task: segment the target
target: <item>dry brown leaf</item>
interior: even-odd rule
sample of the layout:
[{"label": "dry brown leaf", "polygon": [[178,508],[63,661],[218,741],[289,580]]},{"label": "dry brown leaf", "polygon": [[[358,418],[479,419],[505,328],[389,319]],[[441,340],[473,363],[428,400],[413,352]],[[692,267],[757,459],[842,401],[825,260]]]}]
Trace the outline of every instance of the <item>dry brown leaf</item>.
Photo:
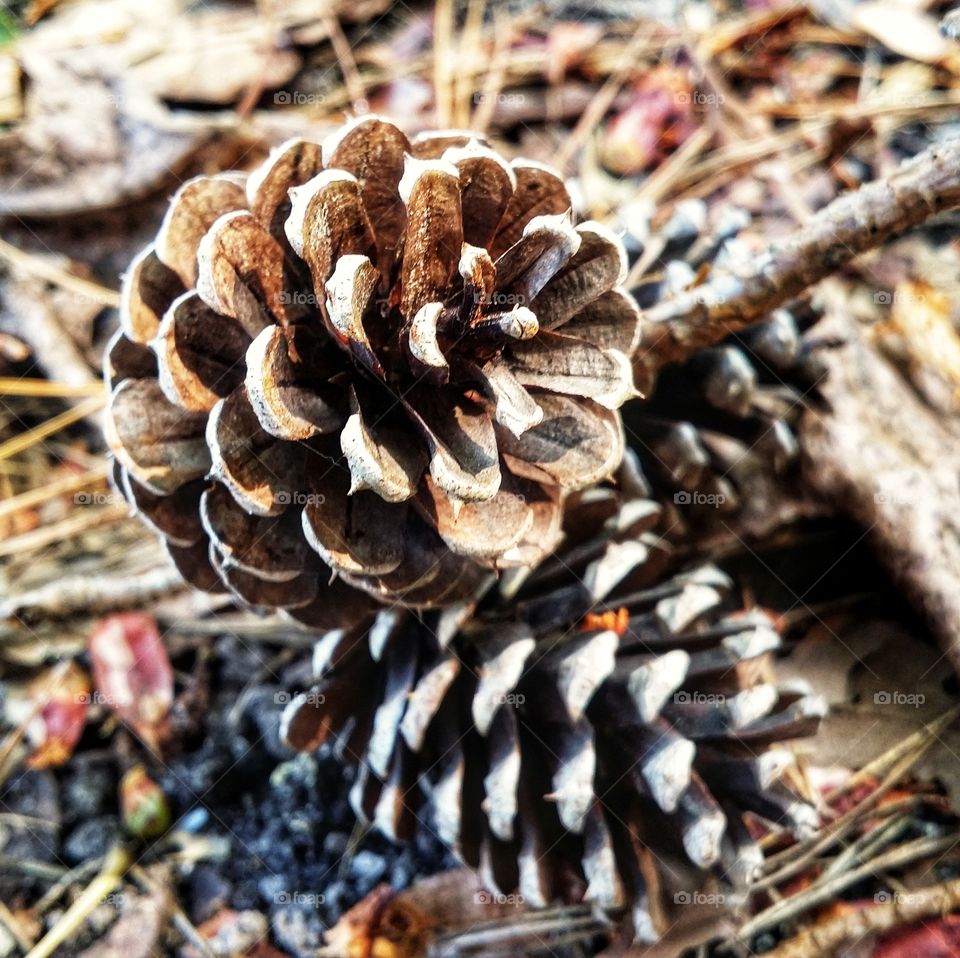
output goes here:
[{"label": "dry brown leaf", "polygon": [[851,15],[851,23],[893,51],[907,58],[928,63],[938,63],[958,52],[958,46],[940,33],[935,18],[908,4],[889,0],[868,0],[862,3],[856,4]]},{"label": "dry brown leaf", "polygon": [[[944,689],[953,672],[949,662],[935,647],[916,638],[900,624],[872,618],[836,635],[829,625],[816,626],[777,668],[782,679],[807,681],[831,706],[816,738],[807,743],[815,764],[857,769],[884,753],[957,704],[956,697]],[[960,730],[952,729],[941,735],[941,740],[917,766],[917,774],[928,780],[939,779],[948,788],[954,808],[960,808],[960,771],[955,756],[960,753]]]}]

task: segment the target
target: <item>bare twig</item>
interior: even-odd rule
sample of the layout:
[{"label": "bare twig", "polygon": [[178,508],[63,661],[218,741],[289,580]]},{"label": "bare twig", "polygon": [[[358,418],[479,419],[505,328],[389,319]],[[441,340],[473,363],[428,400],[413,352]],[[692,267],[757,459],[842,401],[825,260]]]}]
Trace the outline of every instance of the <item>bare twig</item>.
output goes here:
[{"label": "bare twig", "polygon": [[61,521],[42,526],[29,532],[11,537],[0,543],[0,558],[15,555],[20,555],[33,550],[43,548],[72,536],[129,518],[129,510],[121,506],[116,505],[73,513]]},{"label": "bare twig", "polygon": [[21,951],[26,952],[30,950],[32,943],[28,937],[20,921],[5,903],[0,902],[0,923],[10,934],[15,940]]},{"label": "bare twig", "polygon": [[189,919],[177,901],[171,889],[163,887],[138,865],[134,864],[130,870],[130,877],[141,889],[152,896],[161,895],[168,899],[168,905],[173,923],[186,941],[190,945],[205,958],[216,958],[215,954],[208,943]]},{"label": "bare twig", "polygon": [[5,459],[18,454],[76,422],[99,411],[106,404],[106,396],[93,396],[73,408],[53,417],[41,425],[20,434],[0,444],[0,459]]},{"label": "bare twig", "polygon": [[769,873],[755,885],[756,889],[775,887],[802,871],[822,852],[851,832],[863,819],[866,815],[874,810],[882,798],[916,763],[935,741],[940,731],[956,718],[956,712],[952,710],[923,729],[923,738],[912,740],[913,749],[900,757],[873,791],[843,815],[827,825],[807,842],[800,843],[768,858],[765,867]]},{"label": "bare twig", "polygon": [[182,589],[184,585],[182,578],[174,568],[165,566],[149,570],[142,574],[120,578],[80,576],[59,579],[49,584],[0,602],[0,619],[16,615],[32,618],[61,618],[73,613],[95,614],[132,605],[139,605]]},{"label": "bare twig", "polygon": [[98,303],[115,308],[119,306],[120,298],[118,293],[98,283],[75,275],[61,268],[16,247],[0,238],[0,258],[20,268],[30,274],[59,286],[69,291]]},{"label": "bare twig", "polygon": [[74,384],[53,382],[47,380],[10,377],[0,377],[0,395],[51,398],[80,398],[98,396],[103,394],[103,385],[98,379],[87,383]]},{"label": "bare twig", "polygon": [[746,940],[759,933],[793,919],[827,902],[834,900],[841,892],[867,877],[880,874],[886,870],[900,868],[910,864],[952,850],[960,841],[960,835],[954,833],[943,837],[930,839],[925,838],[897,846],[856,868],[850,869],[842,874],[818,881],[802,892],[778,902],[756,916],[742,926],[737,934],[741,939]]},{"label": "bare twig", "polygon": [[748,326],[840,268],[861,253],[878,247],[894,236],[920,224],[936,214],[960,205],[960,139],[930,148],[902,165],[896,172],[837,199],[813,216],[805,226],[758,258],[747,273],[718,273],[705,283],[647,310],[641,363],[649,375],[665,364],[681,361],[690,354]]},{"label": "bare twig", "polygon": [[74,935],[94,909],[117,887],[131,863],[130,851],[118,845],[108,854],[102,870],[84,890],[46,935],[29,953],[25,958],[48,958],[56,953],[62,944]]},{"label": "bare twig", "polygon": [[368,110],[368,102],[365,95],[363,86],[351,46],[344,33],[338,17],[333,12],[329,12],[324,18],[333,48],[342,72],[345,85],[349,94],[352,107],[358,116]]},{"label": "bare twig", "polygon": [[928,918],[948,913],[960,907],[960,878],[913,891],[905,895],[890,895],[889,900],[879,901],[856,910],[847,912],[833,919],[814,925],[772,951],[766,953],[766,958],[816,958],[833,954],[845,942],[859,940],[870,934],[878,934]]},{"label": "bare twig", "polygon": [[104,464],[79,475],[71,475],[40,487],[31,489],[10,498],[0,501],[0,519],[15,515],[25,509],[33,508],[59,496],[70,494],[104,482],[108,473],[108,467]]},{"label": "bare twig", "polygon": [[636,67],[637,56],[640,48],[646,41],[649,30],[647,24],[640,24],[625,51],[620,65],[593,97],[574,128],[564,140],[563,144],[555,159],[555,164],[560,170],[565,170],[573,157],[600,122],[618,94]]}]

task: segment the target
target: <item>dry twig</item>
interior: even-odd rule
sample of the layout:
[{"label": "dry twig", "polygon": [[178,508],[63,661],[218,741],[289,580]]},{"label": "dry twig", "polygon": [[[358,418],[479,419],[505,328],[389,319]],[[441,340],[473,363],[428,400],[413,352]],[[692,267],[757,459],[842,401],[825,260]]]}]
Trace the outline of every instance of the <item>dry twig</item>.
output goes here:
[{"label": "dry twig", "polygon": [[173,566],[163,566],[138,575],[119,578],[92,578],[84,575],[59,579],[49,584],[0,602],[0,619],[15,616],[59,618],[78,612],[90,615],[128,606],[145,603],[182,589],[184,585],[183,579]]},{"label": "dry twig", "polygon": [[647,310],[643,350],[649,354],[650,374],[660,366],[685,359],[695,351],[712,344],[758,320],[868,250],[879,247],[893,237],[920,224],[936,214],[960,205],[960,139],[930,148],[902,165],[895,173],[838,198],[814,215],[808,223],[786,240],[771,247],[766,257],[758,257],[749,273],[719,273],[709,280]]},{"label": "dry twig", "polygon": [[880,901],[857,910],[844,913],[838,917],[804,930],[798,935],[767,954],[767,958],[818,958],[834,954],[843,943],[861,939],[868,935],[881,933],[928,918],[941,915],[960,908],[960,878],[913,891],[905,895],[892,895],[888,901]]},{"label": "dry twig", "polygon": [[127,849],[118,846],[109,853],[101,871],[85,889],[44,937],[29,953],[25,958],[46,958],[57,953],[61,945],[76,933],[86,919],[107,895],[111,894],[120,882],[131,863],[131,855]]},{"label": "dry twig", "polygon": [[819,906],[835,899],[845,890],[863,879],[880,874],[886,870],[900,868],[955,848],[960,840],[960,834],[954,833],[943,837],[931,839],[921,839],[897,846],[855,868],[849,869],[842,874],[822,879],[800,893],[777,902],[744,924],[738,932],[741,939],[746,940],[761,932],[798,917]]}]

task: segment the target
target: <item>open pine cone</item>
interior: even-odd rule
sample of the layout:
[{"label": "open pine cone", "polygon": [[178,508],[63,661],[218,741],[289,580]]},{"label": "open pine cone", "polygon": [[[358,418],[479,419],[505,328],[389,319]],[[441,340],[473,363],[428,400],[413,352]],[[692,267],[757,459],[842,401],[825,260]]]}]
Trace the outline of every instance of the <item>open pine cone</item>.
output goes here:
[{"label": "open pine cone", "polygon": [[636,936],[649,942],[665,932],[674,903],[688,901],[712,872],[730,888],[743,887],[754,877],[762,858],[743,820],[747,813],[800,830],[816,824],[815,812],[786,784],[793,754],[769,745],[813,731],[823,707],[805,688],[778,687],[771,658],[781,639],[763,612],[739,612],[729,603],[730,581],[709,565],[662,580],[667,552],[654,530],[660,511],[625,467],[619,487],[601,486],[571,498],[565,521],[567,537],[560,553],[532,572],[505,575],[479,602],[429,614],[382,610],[373,627],[331,632],[316,647],[318,685],[293,699],[284,716],[284,736],[293,747],[310,751],[331,740],[359,770],[350,796],[357,812],[393,838],[404,838],[425,819],[418,806],[427,799],[438,834],[499,894],[518,892],[532,905],[587,899],[607,909],[629,907]]},{"label": "open pine cone", "polygon": [[[812,328],[817,316],[807,304],[794,303],[791,311],[779,309],[766,319],[708,348],[697,350],[683,362],[661,367],[655,332],[635,356],[635,379],[646,399],[630,405],[623,420],[657,500],[671,509],[672,538],[703,538],[720,516],[741,535],[761,536],[806,507],[798,485],[789,481],[800,449],[793,429],[805,410],[815,402],[821,352],[826,344]],[[741,272],[756,254],[761,239],[746,209],[722,203],[710,208],[701,200],[685,200],[660,229],[650,229],[640,211],[630,208],[623,214],[638,280],[629,290],[645,309],[724,274]]]},{"label": "open pine cone", "polygon": [[[184,576],[205,589],[222,583],[253,605],[294,609],[320,625],[339,607],[364,603],[344,583],[386,600],[419,606],[441,605],[473,591],[488,569],[535,563],[557,542],[563,497],[609,476],[622,459],[623,439],[618,407],[634,393],[630,358],[639,339],[639,309],[619,285],[625,276],[625,253],[618,239],[597,223],[572,224],[569,198],[559,174],[537,163],[505,160],[469,133],[434,133],[410,140],[395,126],[374,116],[350,122],[320,145],[301,140],[284,145],[253,173],[198,177],[177,191],[155,242],[134,261],[124,282],[121,330],[107,351],[106,372],[112,391],[107,431],[121,489],[164,538]],[[333,571],[339,577],[334,594],[325,590]]]}]

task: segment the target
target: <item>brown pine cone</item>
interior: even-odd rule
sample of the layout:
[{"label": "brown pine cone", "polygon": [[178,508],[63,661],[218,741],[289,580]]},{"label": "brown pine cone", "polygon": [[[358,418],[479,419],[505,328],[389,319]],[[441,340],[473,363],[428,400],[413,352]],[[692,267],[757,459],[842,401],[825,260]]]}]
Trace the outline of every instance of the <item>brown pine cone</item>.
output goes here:
[{"label": "brown pine cone", "polygon": [[604,485],[571,498],[566,518],[567,540],[558,554],[531,573],[508,573],[477,604],[431,613],[381,612],[372,628],[330,632],[317,646],[318,686],[292,700],[284,716],[284,735],[293,747],[310,751],[332,740],[346,761],[360,765],[351,798],[357,813],[393,838],[404,838],[430,818],[419,806],[428,801],[437,833],[497,894],[519,893],[528,904],[588,900],[608,909],[629,908],[636,937],[650,942],[665,932],[676,904],[691,900],[711,873],[732,889],[743,888],[755,876],[762,859],[744,821],[750,814],[800,831],[816,824],[816,814],[786,783],[793,753],[769,745],[815,730],[824,706],[805,689],[777,686],[772,659],[781,639],[763,612],[738,612],[730,601],[730,581],[713,566],[662,579],[666,548],[654,530],[660,511],[624,468],[619,489]]},{"label": "brown pine cone", "polygon": [[470,593],[490,570],[534,563],[557,542],[563,496],[610,476],[622,459],[623,439],[618,407],[634,393],[630,359],[639,336],[639,309],[622,288],[626,258],[620,241],[598,223],[571,223],[571,201],[557,172],[523,159],[509,163],[470,134],[451,131],[408,138],[395,126],[374,116],[349,122],[321,145],[303,141],[288,142],[248,177],[234,173],[191,179],[176,193],[154,244],[137,257],[125,279],[120,330],[105,356],[111,396],[107,433],[121,487],[134,506],[165,537],[184,576],[204,588],[222,583],[252,605],[297,609],[305,620],[325,624],[331,607],[348,601],[349,587],[412,606],[440,605]]},{"label": "brown pine cone", "polygon": [[[673,539],[702,540],[718,527],[718,516],[741,536],[758,537],[810,508],[796,480],[798,447],[794,429],[803,412],[817,403],[816,383],[822,374],[819,360],[825,344],[811,327],[818,317],[808,305],[798,302],[710,348],[698,350],[683,362],[661,367],[655,340],[635,355],[635,379],[645,401],[630,404],[624,415],[625,427],[658,500],[672,510]],[[637,280],[629,290],[644,310],[704,282],[745,270],[758,251],[758,230],[747,210],[722,202],[709,206],[701,200],[685,200],[659,230],[651,229],[641,210],[629,206],[620,213]]]}]

